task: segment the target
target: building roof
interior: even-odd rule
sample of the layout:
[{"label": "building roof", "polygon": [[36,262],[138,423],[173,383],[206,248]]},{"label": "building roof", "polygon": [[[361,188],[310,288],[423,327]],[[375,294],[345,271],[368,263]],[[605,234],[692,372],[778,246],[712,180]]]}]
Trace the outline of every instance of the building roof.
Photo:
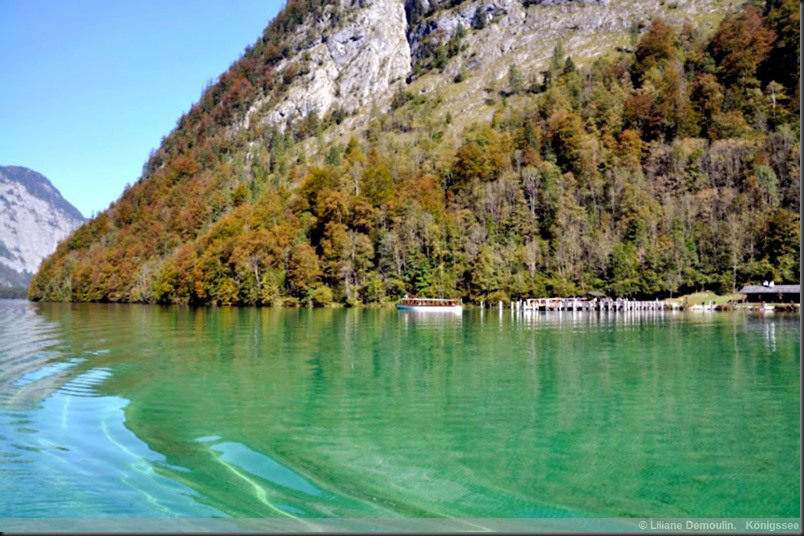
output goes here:
[{"label": "building roof", "polygon": [[774,285],[773,287],[761,285],[748,285],[743,287],[739,292],[742,294],[800,294],[800,284],[794,285]]}]

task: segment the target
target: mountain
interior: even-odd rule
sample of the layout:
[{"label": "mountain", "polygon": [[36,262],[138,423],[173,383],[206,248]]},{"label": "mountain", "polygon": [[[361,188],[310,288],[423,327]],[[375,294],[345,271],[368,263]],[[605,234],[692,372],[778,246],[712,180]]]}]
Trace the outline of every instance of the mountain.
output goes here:
[{"label": "mountain", "polygon": [[46,177],[28,168],[16,166],[0,166],[0,287],[25,288],[37,269],[42,259],[54,252],[59,242],[86,221],[76,208],[66,201]]},{"label": "mountain", "polygon": [[387,301],[408,293],[492,301],[539,295],[578,295],[595,289],[619,296],[653,297],[696,289],[731,290],[748,281],[797,279],[799,264],[799,70],[799,3],[785,0],[740,4],[725,1],[511,0],[292,0],[245,53],[207,89],[144,165],[143,176],[106,210],[74,232],[43,264],[30,286],[31,299],[212,304],[355,304]]}]

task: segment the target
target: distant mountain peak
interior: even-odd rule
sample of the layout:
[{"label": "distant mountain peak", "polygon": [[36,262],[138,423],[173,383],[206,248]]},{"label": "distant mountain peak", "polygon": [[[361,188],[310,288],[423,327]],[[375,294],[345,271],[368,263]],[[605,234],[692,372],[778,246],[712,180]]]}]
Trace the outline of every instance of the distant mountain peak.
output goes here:
[{"label": "distant mountain peak", "polygon": [[15,181],[23,185],[31,195],[49,203],[69,216],[82,221],[86,219],[79,210],[66,200],[55,186],[43,175],[31,169],[21,166],[0,166],[0,174],[11,180]]},{"label": "distant mountain peak", "polygon": [[0,166],[0,286],[23,287],[27,285],[42,259],[54,251],[59,242],[86,220],[79,210],[65,200],[57,188],[42,174],[23,166]]}]

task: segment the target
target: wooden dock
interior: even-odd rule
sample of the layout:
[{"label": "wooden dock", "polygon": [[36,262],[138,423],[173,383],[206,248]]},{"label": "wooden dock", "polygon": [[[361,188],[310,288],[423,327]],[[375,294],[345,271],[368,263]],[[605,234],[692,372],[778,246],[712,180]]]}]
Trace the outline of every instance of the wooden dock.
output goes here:
[{"label": "wooden dock", "polygon": [[[653,311],[669,309],[675,309],[674,305],[664,301],[654,300],[632,300],[625,298],[618,298],[614,299],[608,298],[599,299],[575,298],[532,298],[528,299],[509,302],[509,309],[519,311]],[[502,310],[504,306],[500,300],[498,307]]]}]

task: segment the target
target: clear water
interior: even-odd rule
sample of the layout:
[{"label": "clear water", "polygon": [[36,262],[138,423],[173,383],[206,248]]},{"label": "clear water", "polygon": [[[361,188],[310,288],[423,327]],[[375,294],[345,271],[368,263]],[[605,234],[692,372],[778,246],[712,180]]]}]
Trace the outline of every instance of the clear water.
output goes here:
[{"label": "clear water", "polygon": [[526,314],[466,311],[461,315],[426,315],[385,310],[197,309],[123,305],[0,303],[0,517],[461,517],[800,517],[800,317],[752,316],[746,314],[578,313]]}]

